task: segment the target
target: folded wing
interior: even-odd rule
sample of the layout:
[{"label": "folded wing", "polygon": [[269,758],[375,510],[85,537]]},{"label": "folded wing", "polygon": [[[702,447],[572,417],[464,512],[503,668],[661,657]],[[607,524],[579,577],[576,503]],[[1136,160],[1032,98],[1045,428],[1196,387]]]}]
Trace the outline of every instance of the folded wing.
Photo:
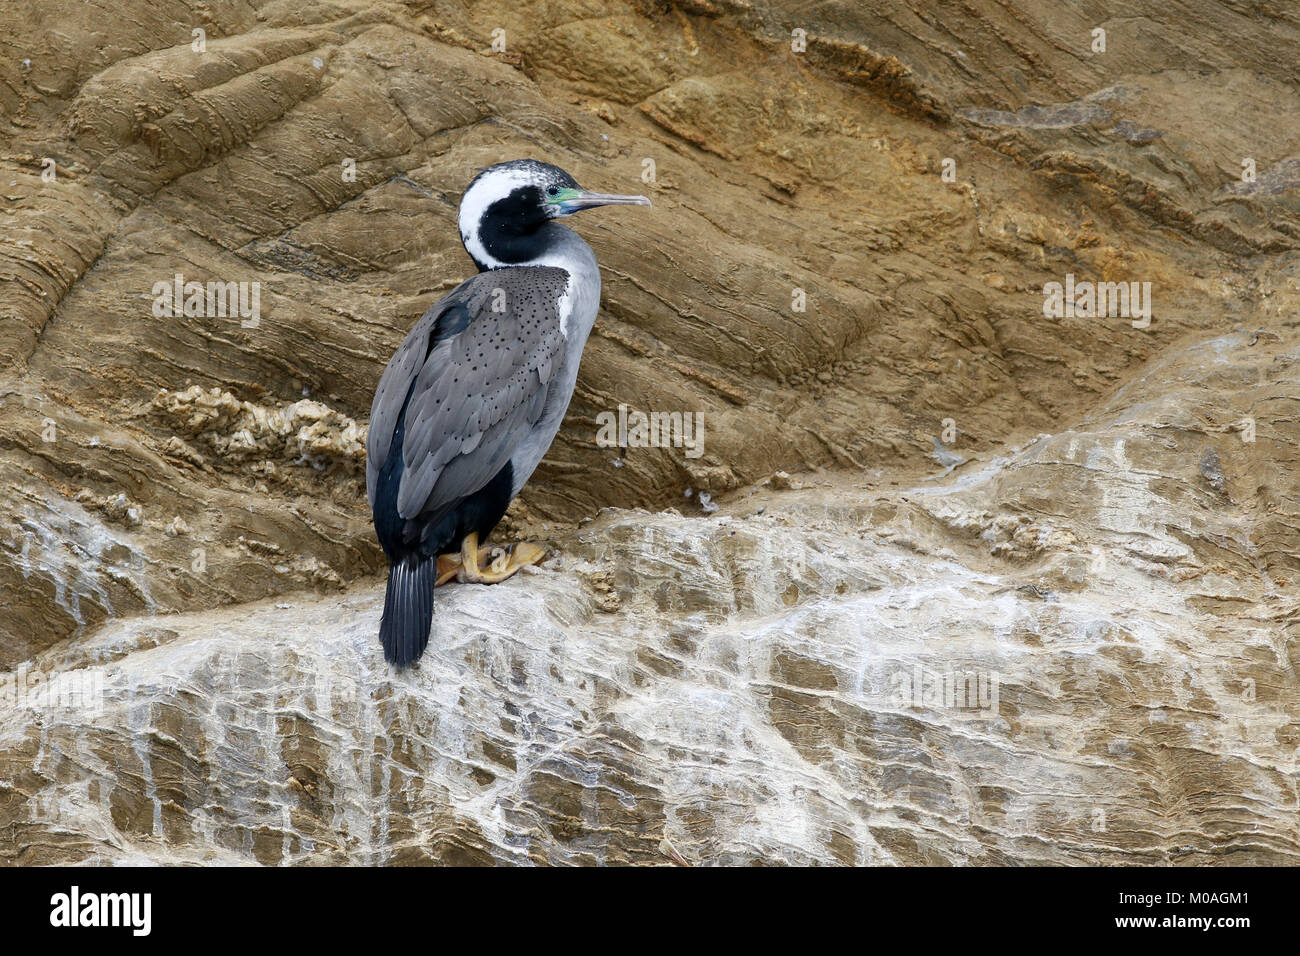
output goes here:
[{"label": "folded wing", "polygon": [[373,509],[378,476],[388,459],[399,422],[403,423],[402,471],[395,504],[399,515],[406,519],[435,514],[482,488],[496,475],[542,415],[554,370],[559,366],[564,346],[560,309],[570,276],[565,270],[548,267],[518,267],[482,272],[463,283],[424,313],[388,365],[375,395],[367,444],[367,491]]}]

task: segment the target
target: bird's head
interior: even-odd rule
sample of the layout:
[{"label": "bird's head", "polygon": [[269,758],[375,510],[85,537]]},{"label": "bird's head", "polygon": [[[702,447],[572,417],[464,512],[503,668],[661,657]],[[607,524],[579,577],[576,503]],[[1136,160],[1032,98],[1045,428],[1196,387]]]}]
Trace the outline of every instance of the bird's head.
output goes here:
[{"label": "bird's head", "polygon": [[484,170],[473,180],[461,199],[458,220],[461,239],[468,252],[482,270],[528,262],[538,257],[543,237],[538,234],[549,222],[595,206],[618,204],[650,206],[650,200],[643,196],[605,194],[583,190],[567,172],[553,165],[530,159],[499,163]]}]

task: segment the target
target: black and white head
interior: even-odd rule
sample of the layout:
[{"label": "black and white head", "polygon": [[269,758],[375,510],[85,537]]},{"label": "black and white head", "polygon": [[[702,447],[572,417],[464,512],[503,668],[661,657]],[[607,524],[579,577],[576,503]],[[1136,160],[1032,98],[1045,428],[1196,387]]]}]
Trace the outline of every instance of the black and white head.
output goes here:
[{"label": "black and white head", "polygon": [[543,228],[552,221],[585,209],[611,204],[650,205],[650,200],[643,196],[603,194],[583,190],[567,172],[553,165],[530,159],[524,159],[497,164],[481,172],[471,183],[461,199],[458,222],[462,243],[481,270],[536,261],[545,251],[547,236]]}]

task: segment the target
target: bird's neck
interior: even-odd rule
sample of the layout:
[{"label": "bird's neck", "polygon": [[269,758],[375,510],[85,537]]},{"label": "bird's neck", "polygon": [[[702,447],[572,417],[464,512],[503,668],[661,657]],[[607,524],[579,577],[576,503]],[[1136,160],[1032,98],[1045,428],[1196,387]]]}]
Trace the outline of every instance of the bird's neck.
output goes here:
[{"label": "bird's neck", "polygon": [[483,221],[472,235],[462,237],[464,246],[481,273],[498,268],[518,266],[556,266],[567,269],[571,265],[583,272],[596,268],[594,253],[577,233],[553,221],[527,233],[515,232],[505,223],[498,223],[489,218]]},{"label": "bird's neck", "polygon": [[[569,275],[568,287],[561,303],[561,327],[567,339],[577,344],[579,354],[593,325],[599,306],[601,287],[600,270],[593,250],[576,232],[551,221],[527,236],[528,242],[511,244],[507,250],[497,246],[486,247],[477,233],[465,238],[464,245],[481,272],[528,266],[543,266],[564,269]],[[506,252],[512,257],[503,261],[491,253]]]}]

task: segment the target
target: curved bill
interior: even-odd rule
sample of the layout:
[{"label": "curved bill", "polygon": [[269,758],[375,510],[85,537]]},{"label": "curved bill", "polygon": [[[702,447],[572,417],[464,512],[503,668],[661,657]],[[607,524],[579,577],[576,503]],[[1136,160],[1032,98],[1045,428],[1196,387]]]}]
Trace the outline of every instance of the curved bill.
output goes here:
[{"label": "curved bill", "polygon": [[573,190],[567,195],[563,196],[559,204],[566,214],[603,205],[630,205],[651,206],[651,202],[647,197],[635,195],[624,195],[597,193],[584,190]]}]

